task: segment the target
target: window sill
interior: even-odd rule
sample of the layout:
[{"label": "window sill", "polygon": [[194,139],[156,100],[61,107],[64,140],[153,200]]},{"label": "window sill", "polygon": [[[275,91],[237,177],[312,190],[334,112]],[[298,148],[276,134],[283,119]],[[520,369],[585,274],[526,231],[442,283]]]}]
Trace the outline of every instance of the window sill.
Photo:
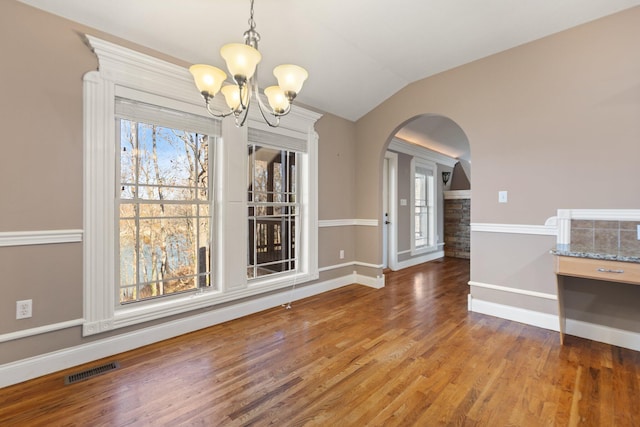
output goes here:
[{"label": "window sill", "polygon": [[422,255],[434,252],[441,250],[442,246],[444,246],[444,243],[438,243],[435,245],[416,248],[412,248],[411,253],[412,256],[415,256]]},{"label": "window sill", "polygon": [[268,292],[304,283],[319,278],[317,274],[306,273],[295,276],[290,275],[285,277],[262,279],[251,282],[247,288],[226,293],[216,290],[210,290],[199,293],[191,293],[186,295],[163,299],[153,302],[133,304],[124,307],[116,308],[113,319],[101,320],[99,324],[89,323],[83,323],[83,335],[85,336],[156,320],[183,313],[262,294]]},{"label": "window sill", "polygon": [[269,291],[304,283],[318,278],[319,274],[303,273],[299,273],[295,275],[290,274],[274,277],[255,278],[249,281],[249,289],[259,290],[261,292]]}]

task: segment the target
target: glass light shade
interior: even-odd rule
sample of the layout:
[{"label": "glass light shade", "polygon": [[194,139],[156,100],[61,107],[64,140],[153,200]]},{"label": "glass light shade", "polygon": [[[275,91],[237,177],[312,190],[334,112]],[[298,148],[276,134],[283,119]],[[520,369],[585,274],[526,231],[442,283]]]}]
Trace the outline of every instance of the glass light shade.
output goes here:
[{"label": "glass light shade", "polygon": [[231,43],[223,46],[220,50],[220,54],[226,62],[227,68],[232,76],[244,76],[247,80],[251,78],[255,72],[257,64],[261,61],[261,53],[256,49],[248,45],[239,43]]},{"label": "glass light shade", "polygon": [[304,68],[291,64],[284,64],[276,67],[273,72],[278,81],[278,84],[284,92],[292,92],[295,94],[299,94],[304,82],[308,77],[308,73]]},{"label": "glass light shade", "polygon": [[225,72],[215,67],[203,64],[195,64],[190,67],[189,70],[193,76],[196,85],[200,93],[205,93],[212,97],[217,94],[227,76]]},{"label": "glass light shade", "polygon": [[264,92],[267,97],[269,104],[274,112],[280,114],[287,110],[289,106],[289,101],[286,96],[283,90],[278,86],[270,86],[265,89]]},{"label": "glass light shade", "polygon": [[[222,87],[221,91],[225,98],[226,103],[232,110],[237,111],[242,109],[240,102],[240,93],[239,86],[235,85],[227,85]],[[245,107],[247,106],[248,96],[248,89],[246,86],[243,92],[243,101]]]}]

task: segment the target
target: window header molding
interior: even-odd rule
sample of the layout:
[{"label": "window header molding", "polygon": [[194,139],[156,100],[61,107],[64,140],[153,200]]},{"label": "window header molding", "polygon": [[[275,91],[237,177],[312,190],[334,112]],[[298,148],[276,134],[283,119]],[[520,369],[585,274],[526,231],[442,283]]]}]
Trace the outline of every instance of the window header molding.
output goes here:
[{"label": "window header molding", "polygon": [[[196,105],[203,116],[211,118],[202,105],[202,99],[193,82],[193,78],[187,68],[147,55],[89,35],[85,35],[88,45],[97,56],[99,64],[99,70],[101,78],[112,81],[119,85],[154,93],[161,93],[163,96]],[[309,129],[322,115],[299,106],[286,116],[281,118],[280,128],[296,132],[300,132],[305,135],[313,129]],[[268,128],[257,110],[250,110],[249,117],[250,125],[255,128]],[[228,108],[222,96],[218,96],[211,101],[212,107],[222,111]]]}]

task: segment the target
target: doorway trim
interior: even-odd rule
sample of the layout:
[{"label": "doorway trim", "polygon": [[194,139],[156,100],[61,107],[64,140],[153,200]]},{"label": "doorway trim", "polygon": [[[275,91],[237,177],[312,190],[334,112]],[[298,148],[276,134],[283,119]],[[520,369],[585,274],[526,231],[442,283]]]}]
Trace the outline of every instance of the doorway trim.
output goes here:
[{"label": "doorway trim", "polygon": [[[382,173],[384,182],[383,187],[383,198],[387,201],[388,211],[388,220],[391,224],[385,225],[385,212],[381,212],[382,218],[381,223],[383,227],[383,237],[386,229],[387,237],[386,246],[383,250],[383,257],[382,264],[386,264],[387,267],[394,271],[398,271],[397,236],[397,179],[398,157],[397,153],[386,151],[383,161],[388,162],[388,169],[387,174]],[[386,252],[386,261],[384,256]]]}]

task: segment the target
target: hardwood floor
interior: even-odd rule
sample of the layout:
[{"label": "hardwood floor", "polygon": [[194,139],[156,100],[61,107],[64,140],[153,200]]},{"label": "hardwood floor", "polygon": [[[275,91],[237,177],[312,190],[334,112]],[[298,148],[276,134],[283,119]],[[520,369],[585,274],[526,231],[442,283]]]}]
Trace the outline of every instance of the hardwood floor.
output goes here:
[{"label": "hardwood floor", "polygon": [[469,265],[465,260],[443,259],[387,275],[386,288],[379,290],[353,285],[294,303],[292,309],[277,308],[106,359],[120,361],[121,369],[65,387],[63,376],[105,362],[99,361],[0,390],[0,426],[130,426],[146,425],[313,426],[415,425],[514,426],[625,426],[640,425],[640,353],[569,336],[561,348],[558,333],[474,313],[467,312]]}]

